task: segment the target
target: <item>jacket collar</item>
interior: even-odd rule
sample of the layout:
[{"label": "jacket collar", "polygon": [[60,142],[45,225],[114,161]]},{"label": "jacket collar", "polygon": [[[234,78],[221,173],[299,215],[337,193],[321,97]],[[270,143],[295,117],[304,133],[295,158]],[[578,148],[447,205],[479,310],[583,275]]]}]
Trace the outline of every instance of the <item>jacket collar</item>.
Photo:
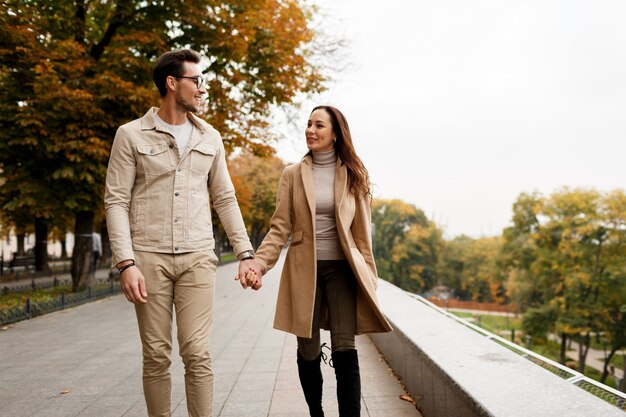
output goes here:
[{"label": "jacket collar", "polygon": [[[201,141],[206,129],[201,118],[189,112],[186,115],[193,125],[192,135],[188,144],[187,148],[192,150]],[[155,121],[154,113],[159,109],[156,107],[152,107],[141,119],[141,130],[154,130],[165,133],[170,134],[170,132],[166,130]],[[181,153],[181,160],[185,157],[188,152],[186,148],[185,150],[179,150]]]}]

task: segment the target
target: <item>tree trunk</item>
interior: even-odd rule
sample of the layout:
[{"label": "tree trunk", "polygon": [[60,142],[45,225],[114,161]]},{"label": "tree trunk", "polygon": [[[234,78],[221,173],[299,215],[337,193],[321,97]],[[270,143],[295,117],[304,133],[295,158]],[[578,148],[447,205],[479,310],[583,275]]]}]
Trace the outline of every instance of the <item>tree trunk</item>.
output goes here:
[{"label": "tree trunk", "polygon": [[222,239],[223,239],[220,232],[220,228],[215,225],[215,223],[214,222],[213,231],[215,243],[215,253],[218,259],[218,262],[221,262],[222,243]]},{"label": "tree trunk", "polygon": [[620,383],[617,389],[622,392],[626,392],[625,388],[626,388],[625,380],[626,378],[626,360],[624,360],[623,371],[622,378],[620,381]]},{"label": "tree trunk", "polygon": [[608,355],[605,359],[605,360],[602,373],[600,382],[604,384],[609,374],[608,368],[611,360],[617,350],[617,348],[613,347]]},{"label": "tree trunk", "polygon": [[76,214],[74,236],[75,234],[75,241],[72,256],[72,266],[71,270],[72,282],[72,291],[77,292],[93,286],[93,277],[91,273],[91,269],[93,257],[92,249],[93,245],[93,231],[94,211],[81,211]]},{"label": "tree trunk", "polygon": [[567,337],[565,333],[561,333],[561,337],[560,356],[560,364],[565,365],[567,361],[566,353],[567,347]]},{"label": "tree trunk", "polygon": [[590,337],[588,332],[583,337],[579,343],[579,372],[584,374],[586,362],[586,359],[590,343]]},{"label": "tree trunk", "polygon": [[48,224],[44,218],[35,218],[35,247],[34,251],[35,259],[35,271],[49,271],[48,256]]},{"label": "tree trunk", "polygon": [[17,245],[17,255],[20,256],[24,256],[25,252],[25,233],[20,233],[16,235]]},{"label": "tree trunk", "polygon": [[68,258],[67,253],[67,242],[65,237],[60,241],[61,247],[61,259],[65,260],[66,259]]},{"label": "tree trunk", "polygon": [[101,239],[102,247],[102,252],[101,256],[100,263],[108,266],[111,262],[112,254],[106,221],[102,221],[100,228]]}]

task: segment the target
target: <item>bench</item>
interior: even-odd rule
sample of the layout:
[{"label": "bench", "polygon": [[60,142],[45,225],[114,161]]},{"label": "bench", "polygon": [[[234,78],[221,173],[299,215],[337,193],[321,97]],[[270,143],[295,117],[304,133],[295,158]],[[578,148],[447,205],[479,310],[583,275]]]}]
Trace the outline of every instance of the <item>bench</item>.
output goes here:
[{"label": "bench", "polygon": [[35,257],[32,255],[16,256],[15,254],[10,261],[8,265],[10,273],[11,271],[12,273],[15,267],[24,267],[25,269],[34,268],[35,264]]}]

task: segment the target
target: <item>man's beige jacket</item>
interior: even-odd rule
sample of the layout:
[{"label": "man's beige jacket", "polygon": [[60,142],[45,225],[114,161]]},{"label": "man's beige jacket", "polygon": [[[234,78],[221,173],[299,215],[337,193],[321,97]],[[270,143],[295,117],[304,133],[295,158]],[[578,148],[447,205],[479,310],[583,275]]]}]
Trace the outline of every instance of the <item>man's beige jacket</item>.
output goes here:
[{"label": "man's beige jacket", "polygon": [[219,133],[207,123],[192,114],[188,116],[193,125],[193,133],[186,149],[179,152],[175,138],[157,124],[153,116],[157,109],[153,108],[142,117],[124,125],[118,129],[113,143],[108,167],[104,200],[108,230],[112,252],[112,266],[126,259],[134,259],[134,250],[164,253],[183,253],[211,249],[215,247],[209,202],[210,198],[236,254],[252,249],[237,202],[234,189],[227,169],[224,146]]}]

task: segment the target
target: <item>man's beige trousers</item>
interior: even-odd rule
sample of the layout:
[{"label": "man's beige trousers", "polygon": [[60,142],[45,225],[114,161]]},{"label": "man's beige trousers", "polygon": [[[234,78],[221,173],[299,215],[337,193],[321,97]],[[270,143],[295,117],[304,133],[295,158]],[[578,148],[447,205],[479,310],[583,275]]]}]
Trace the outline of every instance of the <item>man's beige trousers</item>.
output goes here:
[{"label": "man's beige trousers", "polygon": [[148,300],[146,304],[136,305],[136,311],[143,352],[143,386],[149,417],[169,417],[171,413],[171,383],[170,370],[172,343],[172,325],[173,309],[175,309],[178,341],[181,355],[185,368],[185,383],[187,407],[190,417],[211,417],[213,398],[213,375],[209,345],[210,333],[213,313],[216,267],[218,260],[213,250],[180,254],[169,254],[135,251],[135,262],[145,277]]}]

